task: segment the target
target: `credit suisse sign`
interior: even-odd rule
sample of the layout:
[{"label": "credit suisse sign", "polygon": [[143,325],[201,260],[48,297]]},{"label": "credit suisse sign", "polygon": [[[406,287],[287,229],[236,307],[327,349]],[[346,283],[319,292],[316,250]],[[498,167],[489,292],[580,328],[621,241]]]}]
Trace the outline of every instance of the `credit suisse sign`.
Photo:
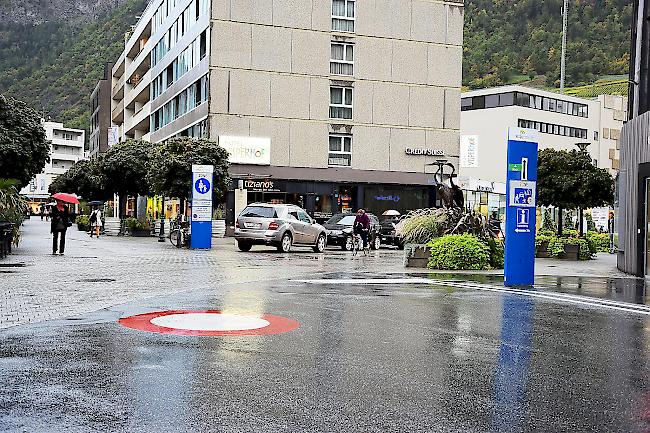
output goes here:
[{"label": "credit suisse sign", "polygon": [[419,148],[406,148],[404,152],[408,155],[414,155],[437,156],[444,156],[445,154],[444,150],[437,149]]},{"label": "credit suisse sign", "polygon": [[237,136],[219,136],[219,145],[230,153],[229,162],[237,164],[266,165],[270,165],[270,156],[271,142],[270,138],[247,137]]}]

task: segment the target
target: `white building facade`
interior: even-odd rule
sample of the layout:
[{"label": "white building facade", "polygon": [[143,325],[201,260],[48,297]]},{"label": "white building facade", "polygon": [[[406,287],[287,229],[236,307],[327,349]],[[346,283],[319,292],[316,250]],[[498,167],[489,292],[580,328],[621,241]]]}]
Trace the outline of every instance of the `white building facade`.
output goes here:
[{"label": "white building facade", "polygon": [[483,213],[502,212],[505,207],[505,198],[507,132],[509,127],[521,127],[535,129],[539,132],[539,149],[577,150],[576,143],[587,143],[587,150],[598,167],[608,169],[613,176],[619,167],[618,140],[626,114],[627,98],[620,96],[602,95],[595,99],[584,99],[521,86],[506,86],[462,93],[461,101],[461,160],[459,181],[467,196],[472,207],[481,209]]},{"label": "white building facade", "polygon": [[233,184],[228,207],[234,210],[234,189],[241,184],[248,190],[248,200],[295,203],[304,207],[314,216],[324,218],[336,212],[365,207],[378,213],[387,208],[409,209],[430,206],[436,201],[427,164],[444,157],[457,166],[460,128],[460,97],[462,50],[463,6],[461,1],[383,0],[357,2],[350,0],[237,0],[153,0],[142,15],[113,69],[113,124],[119,128],[120,139],[143,138],[156,143],[175,136],[210,137],[231,152]]},{"label": "white building facade", "polygon": [[26,187],[23,188],[20,193],[28,197],[33,206],[38,203],[44,202],[50,195],[48,190],[51,183],[58,175],[62,174],[78,161],[85,159],[85,131],[80,129],[67,128],[61,123],[45,121],[42,124],[45,131],[46,137],[51,143],[50,156],[50,160],[45,166],[42,172],[34,177]]}]

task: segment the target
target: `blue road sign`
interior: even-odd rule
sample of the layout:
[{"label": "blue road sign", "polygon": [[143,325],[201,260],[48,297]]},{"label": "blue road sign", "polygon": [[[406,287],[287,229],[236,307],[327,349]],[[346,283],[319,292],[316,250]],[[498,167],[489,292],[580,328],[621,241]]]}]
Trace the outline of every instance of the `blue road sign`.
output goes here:
[{"label": "blue road sign", "polygon": [[192,165],[193,177],[191,231],[191,247],[195,249],[210,249],[212,236],[212,192],[213,166],[209,165]]},{"label": "blue road sign", "polygon": [[[507,155],[507,177],[506,200],[507,204],[506,217],[506,230],[504,270],[506,286],[532,286],[534,282],[535,236],[535,219],[538,146],[536,135],[537,131],[518,128],[510,128]],[[509,170],[515,166],[518,170]]]},{"label": "blue road sign", "polygon": [[198,193],[202,194],[206,194],[211,191],[211,186],[210,181],[206,178],[199,178],[195,183],[195,189]]}]

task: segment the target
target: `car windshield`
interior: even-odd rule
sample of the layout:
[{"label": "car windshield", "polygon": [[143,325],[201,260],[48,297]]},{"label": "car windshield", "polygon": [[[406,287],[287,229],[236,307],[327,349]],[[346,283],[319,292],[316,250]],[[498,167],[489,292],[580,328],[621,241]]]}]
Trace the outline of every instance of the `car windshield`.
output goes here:
[{"label": "car windshield", "polygon": [[354,215],[337,215],[329,219],[327,222],[329,224],[336,224],[348,226],[352,226],[353,225],[356,218],[356,216]]},{"label": "car windshield", "polygon": [[257,206],[249,206],[241,213],[240,217],[251,217],[272,218],[277,218],[277,213],[273,207]]}]

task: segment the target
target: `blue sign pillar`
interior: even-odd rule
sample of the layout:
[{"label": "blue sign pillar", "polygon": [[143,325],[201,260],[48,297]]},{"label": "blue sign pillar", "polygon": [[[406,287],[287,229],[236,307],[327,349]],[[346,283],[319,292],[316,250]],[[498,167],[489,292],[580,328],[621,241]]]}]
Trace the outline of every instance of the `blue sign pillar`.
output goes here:
[{"label": "blue sign pillar", "polygon": [[534,275],[536,216],[537,165],[538,157],[537,131],[523,128],[510,128],[509,132],[507,152],[507,174],[506,197],[507,208],[506,212],[505,255],[504,272],[506,286],[532,286],[534,282]]},{"label": "blue sign pillar", "polygon": [[191,240],[191,248],[196,249],[210,249],[212,237],[212,219],[213,165],[193,165],[192,170],[193,174],[192,179]]}]

